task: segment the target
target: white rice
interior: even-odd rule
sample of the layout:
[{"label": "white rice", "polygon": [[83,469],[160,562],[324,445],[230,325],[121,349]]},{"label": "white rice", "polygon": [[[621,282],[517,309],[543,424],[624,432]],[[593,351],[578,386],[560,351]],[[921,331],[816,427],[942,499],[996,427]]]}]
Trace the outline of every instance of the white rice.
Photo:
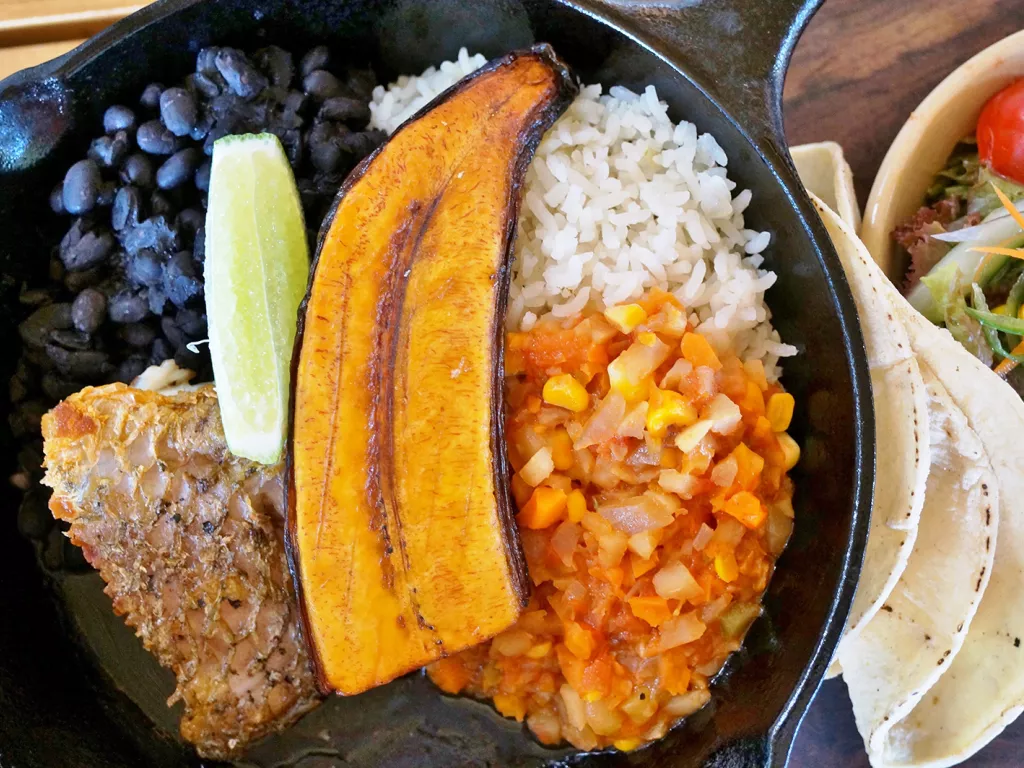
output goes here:
[{"label": "white rice", "polygon": [[[516,243],[508,322],[511,329],[529,330],[544,313],[566,318],[591,306],[598,309],[635,299],[654,286],[672,292],[691,313],[691,321],[719,352],[731,350],[746,360],[761,360],[770,379],[778,378],[778,358],[794,355],[797,349],[780,341],[763,295],[775,282],[776,274],[760,268],[772,236],[745,228],[743,212],[751,202],[750,190],[736,191],[736,184],[727,177],[727,156],[711,134],[699,134],[691,122],[673,123],[652,85],[639,95],[617,85],[604,94],[600,85],[588,85],[545,137],[528,172]],[[483,55],[469,56],[464,48],[456,60],[374,89],[370,124],[390,133],[440,93],[485,63]]]}]

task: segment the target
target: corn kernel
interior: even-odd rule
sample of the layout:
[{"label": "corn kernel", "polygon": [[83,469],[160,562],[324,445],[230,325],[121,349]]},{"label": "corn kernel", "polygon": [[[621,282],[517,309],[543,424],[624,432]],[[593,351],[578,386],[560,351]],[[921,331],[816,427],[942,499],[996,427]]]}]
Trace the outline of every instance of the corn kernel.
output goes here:
[{"label": "corn kernel", "polygon": [[545,383],[543,389],[543,400],[552,405],[562,407],[574,412],[581,412],[589,405],[589,394],[583,386],[570,374],[561,374],[549,378]]},{"label": "corn kernel", "polygon": [[784,455],[784,468],[788,471],[794,468],[800,459],[801,451],[800,447],[794,439],[784,431],[776,436]]},{"label": "corn kernel", "polygon": [[639,304],[627,304],[610,307],[604,311],[604,317],[621,332],[626,334],[630,333],[638,326],[647,319],[647,313]]},{"label": "corn kernel", "polygon": [[793,415],[795,404],[795,399],[791,394],[782,392],[771,395],[768,402],[766,414],[771,424],[773,432],[784,432],[789,428]]},{"label": "corn kernel", "polygon": [[582,491],[575,489],[568,494],[567,503],[568,517],[571,522],[578,523],[582,520],[587,510],[587,504],[586,499]]},{"label": "corn kernel", "polygon": [[599,691],[590,691],[585,693],[582,697],[585,702],[592,703],[599,701],[603,698],[603,694]]},{"label": "corn kernel", "polygon": [[521,722],[524,718],[526,714],[526,706],[524,701],[515,695],[505,694],[494,694],[493,701],[498,712],[506,717],[512,717]]},{"label": "corn kernel", "polygon": [[651,436],[660,438],[664,436],[670,426],[676,426],[687,427],[697,421],[697,410],[680,394],[670,390],[661,390],[654,387],[646,420],[646,427]]},{"label": "corn kernel", "polygon": [[991,310],[994,314],[1003,315],[1007,315],[1007,306],[1005,303],[998,306]]},{"label": "corn kernel", "polygon": [[549,653],[551,651],[552,645],[551,641],[545,641],[535,645],[525,654],[528,658],[535,659],[540,659],[546,657]]},{"label": "corn kernel", "polygon": [[652,376],[647,376],[635,383],[621,366],[616,365],[617,360],[611,363],[607,369],[611,389],[619,393],[629,402],[634,403],[647,398],[653,382]]},{"label": "corn kernel", "polygon": [[707,434],[711,430],[712,422],[709,420],[701,420],[691,425],[684,430],[676,437],[675,442],[676,447],[682,452],[687,453],[694,449]]},{"label": "corn kernel", "polygon": [[659,340],[656,334],[649,332],[644,332],[637,335],[637,341],[647,347],[652,347],[656,345]]},{"label": "corn kernel", "polygon": [[566,471],[572,468],[574,464],[573,445],[572,440],[564,428],[557,428],[551,436],[551,443],[552,457],[555,469],[559,471]]},{"label": "corn kernel", "polygon": [[613,741],[613,744],[616,749],[623,752],[629,752],[634,750],[642,744],[642,740],[637,738],[624,738]]},{"label": "corn kernel", "polygon": [[724,581],[728,583],[733,581],[739,576],[738,566],[735,557],[732,552],[724,552],[715,556],[714,563],[716,574]]}]

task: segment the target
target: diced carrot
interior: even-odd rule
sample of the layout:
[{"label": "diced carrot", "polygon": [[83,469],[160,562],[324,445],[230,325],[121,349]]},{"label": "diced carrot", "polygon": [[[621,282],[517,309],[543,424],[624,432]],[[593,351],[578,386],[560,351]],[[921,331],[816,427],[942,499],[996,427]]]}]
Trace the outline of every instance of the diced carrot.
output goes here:
[{"label": "diced carrot", "polygon": [[662,655],[659,660],[659,671],[663,686],[673,695],[681,695],[687,691],[691,678],[691,671],[684,661],[680,660],[677,655],[670,652]]},{"label": "diced carrot", "polygon": [[617,588],[622,585],[625,574],[623,569],[620,565],[605,569],[605,577],[608,582]]},{"label": "diced carrot", "polygon": [[748,380],[746,384],[745,394],[739,403],[741,409],[747,417],[756,418],[765,415],[766,406],[762,391],[755,382]]},{"label": "diced carrot", "polygon": [[645,559],[640,557],[635,553],[631,553],[630,560],[632,573],[635,579],[640,577],[657,567],[660,559],[656,551],[650,558]]},{"label": "diced carrot", "polygon": [[596,646],[596,641],[592,632],[576,622],[568,622],[565,626],[565,644],[573,654],[579,659],[586,660],[590,658]]},{"label": "diced carrot", "polygon": [[498,693],[493,696],[493,700],[496,708],[499,713],[506,717],[511,717],[520,722],[525,718],[526,712],[526,704],[523,699],[515,695]]},{"label": "diced carrot", "polygon": [[592,363],[607,365],[609,361],[608,351],[605,345],[597,344],[592,344],[588,350],[587,357],[587,362]]},{"label": "diced carrot", "polygon": [[561,520],[567,505],[567,494],[562,490],[544,486],[535,488],[527,503],[522,508],[517,518],[518,524],[528,529],[539,530],[550,527]]},{"label": "diced carrot", "polygon": [[470,672],[458,657],[447,657],[435,662],[430,668],[430,678],[443,691],[453,695],[461,692],[471,680]]},{"label": "diced carrot", "polygon": [[542,406],[543,402],[541,398],[531,394],[527,399],[526,404],[527,410],[531,413],[535,414],[539,412]]},{"label": "diced carrot", "polygon": [[764,504],[754,494],[747,491],[739,491],[726,501],[722,508],[725,513],[730,515],[741,522],[745,526],[750,529],[755,529],[761,526],[765,521],[767,514]]},{"label": "diced carrot", "polygon": [[734,488],[745,491],[753,491],[758,487],[765,462],[763,458],[752,450],[744,443],[740,443],[731,453],[737,464],[737,473],[733,483]]},{"label": "diced carrot", "polygon": [[641,619],[655,628],[672,616],[667,600],[658,596],[651,596],[645,597],[637,596],[629,599],[628,603],[634,616]]},{"label": "diced carrot", "polygon": [[722,369],[722,363],[704,336],[694,332],[688,332],[682,337],[681,348],[683,357],[695,366],[705,366],[717,371]]}]

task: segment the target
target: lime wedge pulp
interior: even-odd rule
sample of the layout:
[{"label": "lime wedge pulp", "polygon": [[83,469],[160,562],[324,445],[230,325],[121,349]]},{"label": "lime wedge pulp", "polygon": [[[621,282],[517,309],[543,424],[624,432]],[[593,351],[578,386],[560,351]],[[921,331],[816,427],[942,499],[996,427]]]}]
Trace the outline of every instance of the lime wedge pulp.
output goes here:
[{"label": "lime wedge pulp", "polygon": [[277,137],[269,134],[224,137],[214,144],[206,225],[205,289],[211,353],[221,415],[228,447],[234,454],[268,465],[281,459],[287,432],[291,377],[291,361],[299,306],[305,293],[309,270],[309,255],[302,209],[291,166]]}]

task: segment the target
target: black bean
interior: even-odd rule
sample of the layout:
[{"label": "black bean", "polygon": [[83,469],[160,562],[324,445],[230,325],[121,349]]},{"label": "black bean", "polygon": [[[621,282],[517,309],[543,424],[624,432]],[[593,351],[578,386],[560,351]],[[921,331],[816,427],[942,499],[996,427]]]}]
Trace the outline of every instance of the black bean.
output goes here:
[{"label": "black bean", "polygon": [[202,292],[202,282],[197,273],[196,267],[191,252],[178,252],[168,262],[164,277],[164,290],[168,299],[177,307],[183,307]]},{"label": "black bean", "polygon": [[43,488],[37,487],[31,487],[24,495],[18,510],[17,527],[20,534],[34,540],[44,540],[55,522],[48,509],[47,494]]},{"label": "black bean", "polygon": [[153,286],[147,292],[146,297],[148,304],[151,313],[158,316],[162,315],[167,303],[167,296],[164,290],[163,286]]},{"label": "black bean", "polygon": [[71,306],[71,316],[74,327],[85,333],[93,333],[100,328],[105,318],[107,301],[105,295],[100,291],[93,288],[86,288],[77,296]]},{"label": "black bean", "polygon": [[109,361],[109,355],[105,352],[94,350],[69,350],[56,344],[51,343],[46,346],[46,353],[56,365],[58,371],[66,376],[86,381],[94,381],[108,375],[113,372],[113,367]]},{"label": "black bean", "polygon": [[81,390],[83,385],[76,381],[68,379],[55,372],[49,372],[43,376],[41,385],[44,393],[48,397],[53,401],[60,401]]},{"label": "black bean", "polygon": [[136,348],[146,348],[152,343],[156,336],[156,332],[148,325],[140,323],[131,323],[123,326],[119,329],[118,334],[122,340],[129,345]]},{"label": "black bean", "polygon": [[103,119],[104,129],[106,133],[111,134],[120,131],[128,131],[133,130],[136,126],[136,118],[134,112],[127,107],[119,105],[109,107],[105,112]]},{"label": "black bean", "polygon": [[127,153],[128,147],[126,142],[117,142],[113,136],[103,136],[94,140],[91,144],[88,153],[89,158],[93,160],[101,166],[109,168],[119,164]]},{"label": "black bean", "polygon": [[341,164],[342,158],[342,150],[332,141],[330,140],[310,145],[310,159],[313,166],[317,171],[324,173],[331,173],[338,169]]},{"label": "black bean", "polygon": [[22,353],[27,362],[28,362],[42,373],[56,368],[53,362],[46,354],[45,347],[41,348],[37,348],[26,346],[22,348]]},{"label": "black bean", "polygon": [[191,179],[201,162],[202,155],[197,149],[190,147],[174,154],[158,169],[156,178],[158,187],[165,190],[173,189],[185,183]]},{"label": "black bean", "polygon": [[202,227],[205,220],[205,216],[200,210],[193,208],[186,208],[178,216],[177,221],[177,225],[182,232],[190,234],[194,237],[199,228]]},{"label": "black bean", "polygon": [[358,127],[365,126],[370,118],[370,111],[367,102],[349,97],[339,96],[325,100],[317,116],[317,120],[332,120],[359,123]]},{"label": "black bean", "polygon": [[51,288],[43,287],[45,288],[31,289],[26,288],[19,292],[18,300],[22,305],[36,307],[51,303],[55,295],[55,291]]},{"label": "black bean", "polygon": [[133,323],[138,322],[145,318],[149,311],[146,300],[140,294],[127,290],[123,290],[111,297],[108,303],[108,314],[115,323]]},{"label": "black bean", "polygon": [[195,126],[189,136],[195,141],[202,141],[208,134],[211,129],[214,125],[215,119],[208,109],[204,107],[200,111],[200,115]]},{"label": "black bean", "polygon": [[131,282],[139,286],[150,286],[160,284],[163,278],[163,259],[154,251],[148,248],[144,248],[126,258],[126,275]]},{"label": "black bean", "polygon": [[155,174],[151,160],[143,154],[132,154],[126,160],[121,170],[120,176],[123,182],[143,188],[152,188],[155,184]]},{"label": "black bean", "polygon": [[41,418],[50,409],[43,401],[31,400],[22,403],[14,409],[9,417],[8,422],[14,437],[21,438],[29,436],[36,437],[40,436]]},{"label": "black bean", "polygon": [[200,50],[197,56],[196,72],[209,76],[215,73],[219,75],[216,63],[216,56],[220,49],[216,47],[208,47]]},{"label": "black bean", "polygon": [[175,318],[170,316],[166,316],[161,319],[161,331],[173,348],[179,348],[185,344],[188,340],[185,334],[178,326]]},{"label": "black bean", "polygon": [[67,272],[63,280],[65,286],[72,294],[76,294],[87,288],[95,286],[102,282],[106,274],[103,264],[83,271]]},{"label": "black bean", "polygon": [[57,214],[61,214],[66,212],[63,203],[63,184],[61,181],[51,192],[49,198],[49,204],[52,211]]},{"label": "black bean", "polygon": [[208,192],[210,182],[211,164],[208,160],[207,162],[202,163],[196,172],[194,179],[194,183],[197,189],[203,192]]},{"label": "black bean", "polygon": [[114,201],[118,187],[113,181],[108,182],[103,182],[100,187],[97,197],[96,205],[100,207],[110,207]]},{"label": "black bean", "polygon": [[[29,386],[26,380],[16,374],[10,378],[8,388],[9,398],[12,403],[17,403],[23,400],[29,393]],[[24,361],[20,362],[24,365]]]},{"label": "black bean", "polygon": [[300,64],[301,75],[305,76],[315,70],[324,69],[329,63],[330,55],[328,47],[324,45],[320,45],[309,50],[303,57]]},{"label": "black bean", "polygon": [[67,349],[76,350],[86,350],[92,348],[92,339],[91,334],[83,332],[79,330],[56,330],[51,332],[50,339],[53,343],[57,344]]},{"label": "black bean", "polygon": [[211,99],[221,94],[221,87],[214,79],[203,73],[197,72],[192,78],[193,84],[197,92],[209,99]]},{"label": "black bean", "polygon": [[99,169],[93,160],[83,160],[74,164],[67,173],[64,180],[62,195],[64,209],[68,212],[76,215],[86,213],[94,207],[102,180]]},{"label": "black bean", "polygon": [[108,232],[88,232],[72,245],[61,252],[61,258],[68,271],[83,271],[95,266],[104,260],[114,247],[114,237]]},{"label": "black bean", "polygon": [[354,70],[349,70],[345,75],[345,85],[346,89],[350,95],[367,102],[371,100],[373,90],[377,84],[376,76],[372,69]]},{"label": "black bean", "polygon": [[150,206],[153,216],[170,218],[176,211],[176,207],[167,195],[157,191],[150,196]]},{"label": "black bean", "polygon": [[214,59],[218,71],[232,92],[245,99],[250,100],[256,97],[268,84],[267,79],[257,70],[243,53],[235,49],[225,48],[218,51]]},{"label": "black bean", "polygon": [[174,357],[175,362],[179,367],[188,369],[195,370],[201,365],[202,359],[201,355],[197,352],[193,352],[187,345],[181,345],[176,350]]},{"label": "black bean", "polygon": [[205,226],[199,228],[195,236],[193,248],[193,258],[196,262],[202,264],[205,260],[205,248],[206,244],[205,231]]},{"label": "black bean", "polygon": [[178,149],[178,138],[159,120],[152,120],[141,125],[138,130],[136,140],[140,149],[148,154],[159,155],[171,155]]},{"label": "black bean", "polygon": [[362,132],[349,132],[338,137],[338,141],[343,150],[358,158],[362,158],[374,151],[385,141],[386,135],[382,131],[374,130],[369,130]]},{"label": "black bean", "polygon": [[148,109],[155,110],[159,108],[160,97],[164,89],[164,85],[157,83],[151,83],[145,87],[140,100],[140,104]]},{"label": "black bean", "polygon": [[51,281],[55,283],[58,283],[63,280],[66,271],[62,261],[57,257],[51,256],[49,263],[48,275]]},{"label": "black bean", "polygon": [[111,217],[111,223],[114,230],[119,232],[128,228],[137,226],[143,218],[143,197],[141,192],[137,187],[129,185],[121,188],[116,194],[112,208]]},{"label": "black bean", "polygon": [[298,168],[303,158],[304,144],[303,136],[300,130],[293,129],[286,132],[279,137],[284,147],[287,156],[293,168]]},{"label": "black bean", "polygon": [[130,383],[145,371],[148,366],[147,360],[140,356],[131,356],[120,363],[115,374],[115,380],[126,383]]},{"label": "black bean", "polygon": [[279,47],[273,45],[256,51],[253,57],[255,63],[269,79],[271,84],[283,87],[287,87],[293,79],[295,71],[292,54]]},{"label": "black bean", "polygon": [[30,346],[40,348],[45,346],[51,331],[72,328],[72,314],[71,305],[67,303],[57,303],[43,306],[35,311],[19,325],[19,333],[24,343]]},{"label": "black bean", "polygon": [[157,338],[153,343],[150,355],[150,363],[153,365],[158,365],[167,360],[172,358],[174,353],[173,349],[165,339],[161,338]]},{"label": "black bean", "polygon": [[161,118],[169,131],[175,135],[181,137],[189,135],[195,126],[198,118],[198,110],[194,94],[183,88],[169,88],[162,93],[160,99],[160,110]]},{"label": "black bean", "polygon": [[[128,253],[136,253],[143,248],[151,248],[158,253],[168,253],[178,250],[179,235],[177,227],[169,224],[163,215],[155,215],[145,219],[142,223],[128,231],[123,241],[125,249]],[[163,207],[170,205],[169,201],[158,193],[154,193],[153,202],[158,203]]]},{"label": "black bean", "polygon": [[317,101],[323,101],[327,99],[343,95],[342,83],[332,74],[324,70],[314,70],[303,78],[303,90]]},{"label": "black bean", "polygon": [[207,324],[205,316],[196,310],[190,309],[182,309],[178,311],[175,319],[178,326],[191,338],[201,338],[207,333]]}]

